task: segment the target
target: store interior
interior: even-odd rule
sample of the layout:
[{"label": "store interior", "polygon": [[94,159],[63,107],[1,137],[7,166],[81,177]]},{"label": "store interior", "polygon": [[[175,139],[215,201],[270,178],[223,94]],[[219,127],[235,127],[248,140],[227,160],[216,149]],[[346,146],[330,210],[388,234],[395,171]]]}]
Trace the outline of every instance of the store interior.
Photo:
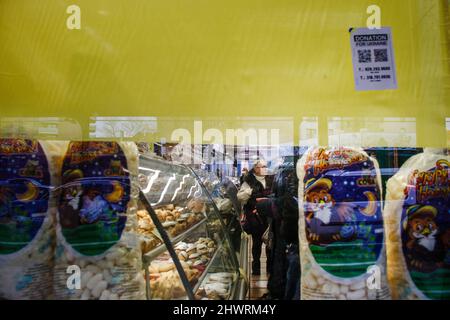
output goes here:
[{"label": "store interior", "polygon": [[[396,84],[393,89],[359,90],[351,40],[355,30],[366,29],[372,1],[281,0],[169,1],[78,0],[74,10],[72,1],[27,1],[1,0],[0,13],[0,299],[75,300],[450,300],[450,4],[448,0],[378,0],[383,30],[389,30]],[[72,19],[80,19],[79,27],[69,27]]]}]

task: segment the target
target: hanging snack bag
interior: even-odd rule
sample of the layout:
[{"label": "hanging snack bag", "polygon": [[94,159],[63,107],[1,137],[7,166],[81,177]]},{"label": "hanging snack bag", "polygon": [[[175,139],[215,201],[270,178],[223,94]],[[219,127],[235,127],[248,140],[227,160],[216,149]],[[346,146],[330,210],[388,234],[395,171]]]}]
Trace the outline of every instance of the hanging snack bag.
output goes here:
[{"label": "hanging snack bag", "polygon": [[393,297],[397,299],[450,299],[450,174],[449,165],[450,157],[442,150],[425,149],[423,153],[411,157],[389,181],[388,179],[386,201],[384,210],[387,238],[388,278],[392,288]]},{"label": "hanging snack bag", "polygon": [[301,263],[301,299],[390,299],[390,294],[386,279],[386,263],[382,214],[382,204],[381,177],[376,160],[370,157],[362,149],[343,148],[310,148],[297,164],[297,173],[299,180],[299,232]]},{"label": "hanging snack bag", "polygon": [[69,145],[62,164],[62,186],[59,195],[56,234],[57,238],[54,279],[55,295],[56,299],[99,299],[106,300],[129,299],[145,299],[145,280],[140,272],[142,268],[141,251],[137,235],[137,218],[136,214],[138,190],[136,181],[138,169],[138,152],[135,143],[124,143],[97,141],[72,141]]},{"label": "hanging snack bag", "polygon": [[53,256],[55,237],[55,226],[54,221],[56,209],[52,200],[52,186],[58,185],[58,167],[60,163],[60,155],[61,143],[40,142],[36,140],[22,139],[0,139],[0,299],[45,299],[50,297],[52,292],[52,280]]}]

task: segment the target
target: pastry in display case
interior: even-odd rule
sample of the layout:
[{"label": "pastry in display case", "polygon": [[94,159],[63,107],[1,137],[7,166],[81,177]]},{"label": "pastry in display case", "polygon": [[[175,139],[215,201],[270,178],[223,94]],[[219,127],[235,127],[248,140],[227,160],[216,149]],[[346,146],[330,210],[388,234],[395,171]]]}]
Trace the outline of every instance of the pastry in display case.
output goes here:
[{"label": "pastry in display case", "polygon": [[231,254],[230,249],[222,246],[217,256],[217,258],[212,261],[208,272],[205,277],[203,282],[198,285],[198,290],[195,291],[195,295],[196,299],[211,300],[224,300],[232,298],[236,296],[236,285],[234,285],[237,281],[238,274],[233,271],[233,266],[231,262],[232,260],[229,254]]},{"label": "pastry in display case", "polygon": [[138,205],[138,232],[141,237],[141,245],[143,253],[144,268],[143,272],[147,285],[147,298],[152,299],[231,299],[236,298],[238,284],[240,279],[239,264],[216,206],[203,184],[195,173],[187,166],[175,164],[141,155],[139,162],[140,201]]}]

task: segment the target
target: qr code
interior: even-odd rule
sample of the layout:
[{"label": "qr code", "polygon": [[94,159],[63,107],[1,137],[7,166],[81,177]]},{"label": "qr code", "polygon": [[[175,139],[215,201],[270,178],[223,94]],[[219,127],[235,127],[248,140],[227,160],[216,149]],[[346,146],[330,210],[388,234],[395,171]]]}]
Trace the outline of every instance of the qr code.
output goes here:
[{"label": "qr code", "polygon": [[388,54],[387,49],[374,49],[375,62],[388,62]]},{"label": "qr code", "polygon": [[370,63],[371,61],[371,50],[367,50],[368,49],[364,50],[358,50],[358,59],[359,63]]}]

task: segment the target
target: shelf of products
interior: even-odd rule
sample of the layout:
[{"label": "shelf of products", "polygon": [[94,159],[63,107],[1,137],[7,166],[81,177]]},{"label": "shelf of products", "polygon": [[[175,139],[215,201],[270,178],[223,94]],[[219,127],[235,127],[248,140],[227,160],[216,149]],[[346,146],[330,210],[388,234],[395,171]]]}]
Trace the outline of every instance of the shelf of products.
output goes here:
[{"label": "shelf of products", "polygon": [[198,175],[188,167],[154,159],[141,155],[139,162],[139,180],[141,196],[138,208],[138,231],[141,237],[144,266],[144,274],[147,285],[147,298],[152,299],[236,299],[239,292],[237,288],[241,279],[238,262],[216,205]]}]

